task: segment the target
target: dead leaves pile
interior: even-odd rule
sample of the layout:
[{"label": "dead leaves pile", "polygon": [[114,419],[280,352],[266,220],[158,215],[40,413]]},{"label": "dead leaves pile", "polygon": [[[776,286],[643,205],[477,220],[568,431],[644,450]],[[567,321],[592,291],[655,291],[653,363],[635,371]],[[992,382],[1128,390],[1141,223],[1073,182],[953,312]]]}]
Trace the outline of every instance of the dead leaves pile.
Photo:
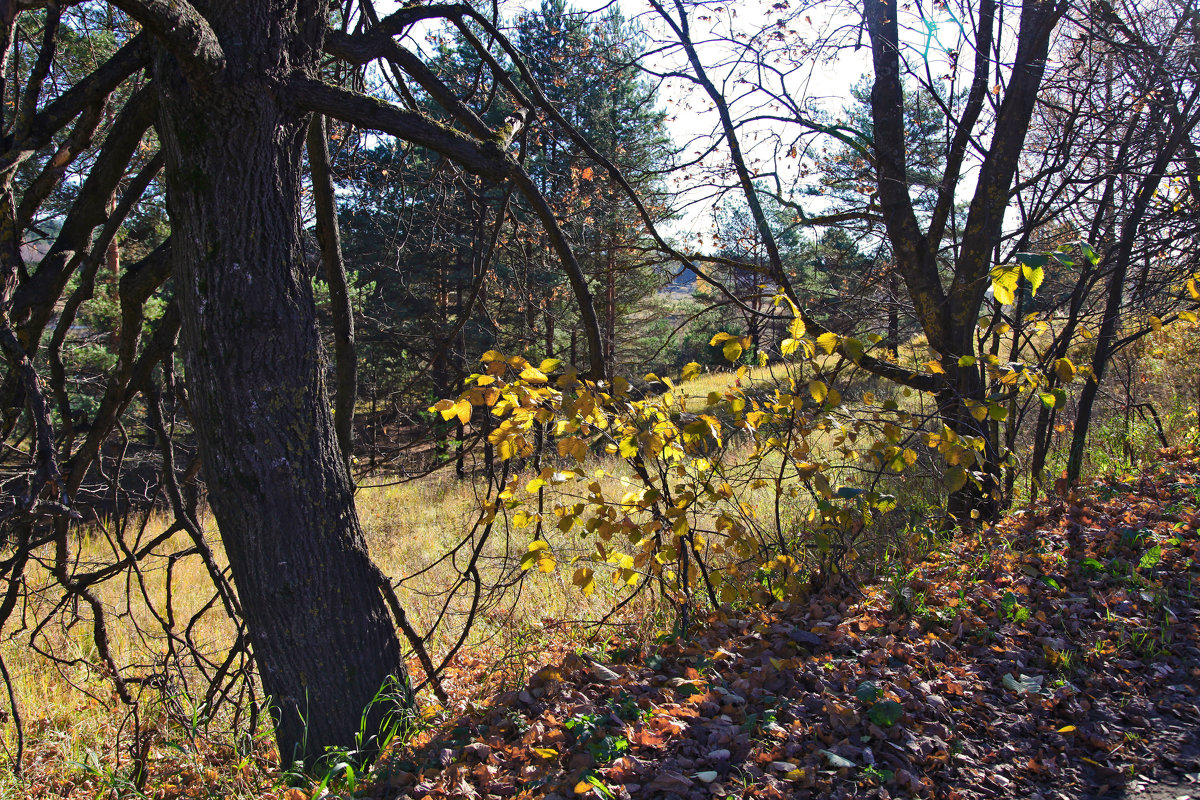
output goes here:
[{"label": "dead leaves pile", "polygon": [[1163,452],[1156,470],[1125,481],[1111,480],[1022,512],[981,534],[962,536],[915,564],[865,582],[860,592],[827,593],[758,612],[717,614],[694,637],[632,662],[597,663],[574,654],[536,673],[525,690],[498,695],[488,711],[458,719],[377,767],[371,794],[389,798],[607,798],[814,797],[1061,798],[1166,780],[1200,779],[1200,660],[1197,593],[1200,589],[1200,454]]}]

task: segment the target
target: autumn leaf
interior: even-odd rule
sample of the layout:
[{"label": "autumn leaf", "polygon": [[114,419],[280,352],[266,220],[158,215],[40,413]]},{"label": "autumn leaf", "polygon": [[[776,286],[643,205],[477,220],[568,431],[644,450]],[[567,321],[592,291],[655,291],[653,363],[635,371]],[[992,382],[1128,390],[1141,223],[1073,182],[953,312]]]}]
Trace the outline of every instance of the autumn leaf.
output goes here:
[{"label": "autumn leaf", "polygon": [[576,569],[571,581],[575,586],[579,587],[585,596],[591,596],[594,592],[596,587],[593,570],[587,567],[580,567]]},{"label": "autumn leaf", "polygon": [[545,373],[538,369],[531,366],[527,366],[520,372],[520,378],[528,383],[539,384],[543,384],[548,382],[548,378]]},{"label": "autumn leaf", "polygon": [[831,354],[837,349],[839,341],[838,334],[831,332],[826,332],[817,337],[816,341],[819,347],[827,354]]},{"label": "autumn leaf", "polygon": [[1054,369],[1057,376],[1062,383],[1070,383],[1074,378],[1076,373],[1076,369],[1072,362],[1067,358],[1059,358],[1054,363]]}]

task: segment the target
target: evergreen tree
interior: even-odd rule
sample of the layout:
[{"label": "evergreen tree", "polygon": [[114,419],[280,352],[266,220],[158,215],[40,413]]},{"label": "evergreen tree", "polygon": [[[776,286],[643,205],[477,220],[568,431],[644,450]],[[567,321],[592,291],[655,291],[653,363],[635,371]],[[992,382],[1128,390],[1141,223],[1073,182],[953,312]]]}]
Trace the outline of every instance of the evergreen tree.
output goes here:
[{"label": "evergreen tree", "polygon": [[[536,81],[569,121],[601,153],[619,167],[632,186],[662,220],[667,218],[661,177],[671,165],[671,150],[665,127],[665,114],[657,107],[655,88],[639,76],[635,63],[640,54],[638,32],[613,8],[597,21],[587,14],[573,10],[562,0],[544,0],[537,12],[519,20],[516,42]],[[592,166],[586,155],[557,128],[535,122],[528,139],[531,171],[547,195],[557,201],[565,213],[564,226],[577,241],[583,265],[592,280],[603,327],[609,370],[638,361],[639,339],[654,327],[636,324],[653,316],[650,300],[666,280],[644,257],[648,240],[633,207],[622,191]],[[547,332],[558,318],[570,341],[575,342],[574,309],[564,292],[546,292],[542,309]],[[546,335],[547,351],[556,347],[554,335]],[[574,361],[574,346],[565,354]]]}]

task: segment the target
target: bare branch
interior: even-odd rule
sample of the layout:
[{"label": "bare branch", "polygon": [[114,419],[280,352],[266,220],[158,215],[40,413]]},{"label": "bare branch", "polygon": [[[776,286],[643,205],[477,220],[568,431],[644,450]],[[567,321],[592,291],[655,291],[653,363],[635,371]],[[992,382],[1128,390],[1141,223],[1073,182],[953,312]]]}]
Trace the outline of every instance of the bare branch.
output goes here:
[{"label": "bare branch", "polygon": [[313,114],[307,136],[307,149],[313,189],[316,220],[316,234],[321,253],[321,259],[330,296],[333,326],[336,381],[334,410],[335,428],[341,451],[349,469],[352,453],[353,421],[357,389],[357,359],[355,345],[354,322],[341,246],[335,197],[330,171],[325,116]]}]

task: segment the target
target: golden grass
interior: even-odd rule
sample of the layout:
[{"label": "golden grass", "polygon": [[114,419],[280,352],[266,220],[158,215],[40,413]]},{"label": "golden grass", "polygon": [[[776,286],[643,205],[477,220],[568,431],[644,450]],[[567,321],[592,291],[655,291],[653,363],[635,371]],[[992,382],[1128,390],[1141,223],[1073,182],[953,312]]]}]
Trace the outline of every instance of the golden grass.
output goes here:
[{"label": "golden grass", "polygon": [[[10,671],[25,730],[25,781],[18,780],[7,770],[0,771],[0,799],[101,794],[119,788],[128,765],[129,713],[99,670],[87,606],[80,604],[78,625],[51,624],[37,639],[39,646],[77,664],[56,666],[29,647],[29,630],[20,630],[18,612],[5,631],[0,650]],[[566,535],[549,525],[544,535],[554,547],[561,568],[550,575],[532,570],[507,593],[486,592],[484,606],[459,659],[468,669],[450,670],[449,688],[462,703],[519,680],[546,661],[549,642],[582,646],[591,630],[578,623],[599,619],[619,594],[610,582],[598,581],[597,591],[587,599],[570,582],[569,560],[589,548],[574,531]],[[457,480],[447,471],[410,482],[360,488],[355,501],[372,556],[392,579],[401,581],[397,592],[412,624],[423,634],[432,627],[467,558],[438,560],[457,543],[477,544],[470,535],[485,496],[481,481]],[[151,664],[162,657],[164,640],[151,608],[164,607],[167,556],[184,551],[191,542],[181,533],[158,547],[143,569],[145,591],[118,578],[99,585],[94,592],[108,614],[111,649],[118,666]],[[159,744],[150,760],[192,758],[191,772],[205,778],[222,797],[261,797],[278,774],[250,769],[250,761],[194,740],[169,722],[157,690],[146,689],[139,712],[142,728],[157,728]],[[533,537],[532,530],[507,529],[499,520],[481,549],[479,568],[485,587],[521,575],[519,559]],[[172,590],[177,620],[186,620],[210,599],[213,587],[198,557],[180,558],[173,568]],[[73,554],[84,568],[113,562],[117,532],[111,525],[91,527],[72,541]],[[428,646],[436,664],[459,636],[471,598],[469,586],[460,589]],[[219,610],[213,610],[194,628],[194,639],[217,660],[233,643],[234,627]],[[27,570],[32,590],[27,619],[49,613],[56,596],[53,577],[40,566]],[[16,750],[16,729],[10,716],[0,717],[0,740],[10,762]],[[214,522],[207,516],[203,521],[206,539],[224,565]],[[147,538],[168,525],[169,521],[157,513],[144,521]],[[256,763],[270,752],[269,738],[263,730]],[[567,486],[548,488],[547,510]],[[609,476],[602,481],[615,492],[621,479]],[[177,713],[192,701],[176,697]],[[123,534],[132,542],[137,533],[128,527]]]},{"label": "golden grass", "polygon": [[[510,582],[522,573],[518,561],[534,537],[532,529],[516,529],[499,520],[485,543],[476,522],[487,491],[481,478],[459,481],[447,470],[409,482],[363,481],[355,501],[373,559],[399,584],[398,595],[414,627],[424,635],[444,613],[428,644],[436,664],[458,638],[472,597],[465,586],[446,604],[447,593],[458,584],[469,548],[480,546],[479,570],[485,587]],[[128,765],[129,713],[112,692],[111,682],[94,668],[97,660],[89,625],[49,628],[38,642],[77,664],[56,667],[29,648],[29,632],[17,629],[17,614],[9,625],[0,648],[12,676],[26,731],[26,781],[0,772],[0,799],[98,794],[118,788]],[[554,549],[559,568],[548,575],[532,570],[502,595],[490,591],[459,660],[464,668],[450,671],[449,687],[460,702],[480,698],[500,685],[514,683],[548,659],[550,646],[586,646],[591,629],[582,624],[600,618],[622,594],[598,567],[596,593],[587,598],[571,583],[572,559],[589,554],[593,545],[576,529],[561,533],[550,518],[541,535]],[[264,797],[278,786],[279,774],[268,769],[271,747],[266,730],[250,756],[234,756],[231,749],[192,739],[171,723],[155,690],[146,690],[139,724],[157,731],[158,745],[150,760],[181,775],[176,787],[208,785],[216,797]],[[113,656],[119,665],[152,663],[162,655],[163,636],[142,636],[138,631],[160,631],[150,606],[163,607],[168,556],[191,545],[182,533],[158,548],[145,567],[145,597],[135,584],[130,602],[125,580],[111,580],[97,587],[97,596],[109,615]],[[82,565],[112,563],[118,552],[112,543],[121,536],[136,541],[135,523],[144,522],[144,536],[151,536],[169,524],[160,514],[126,520],[124,530],[97,525],[71,544]],[[184,619],[208,601],[213,588],[199,559],[190,556],[174,565],[173,592],[178,619]],[[675,395],[692,412],[702,411],[710,392],[724,393],[737,379],[733,372],[712,372],[677,387]],[[195,629],[195,639],[217,660],[233,643],[233,626],[218,610],[205,615]],[[599,480],[607,496],[619,498],[628,488],[624,462],[603,458],[587,468],[604,470]],[[651,636],[663,623],[649,592],[625,619],[642,623],[633,636]],[[34,569],[30,579],[35,589],[28,618],[47,611],[56,596],[51,575]],[[766,485],[738,495],[750,511],[773,525],[774,489]],[[741,389],[767,388],[788,379],[779,364],[746,370]],[[547,487],[546,511],[569,492],[583,492],[581,484]],[[0,718],[0,739],[10,756],[16,748],[13,720]],[[804,498],[789,499],[785,517],[795,521],[806,513]],[[223,559],[214,523],[204,518],[205,535],[219,560]],[[441,558],[456,545],[464,546],[455,560]],[[181,707],[191,702],[185,696],[176,698]]]}]

